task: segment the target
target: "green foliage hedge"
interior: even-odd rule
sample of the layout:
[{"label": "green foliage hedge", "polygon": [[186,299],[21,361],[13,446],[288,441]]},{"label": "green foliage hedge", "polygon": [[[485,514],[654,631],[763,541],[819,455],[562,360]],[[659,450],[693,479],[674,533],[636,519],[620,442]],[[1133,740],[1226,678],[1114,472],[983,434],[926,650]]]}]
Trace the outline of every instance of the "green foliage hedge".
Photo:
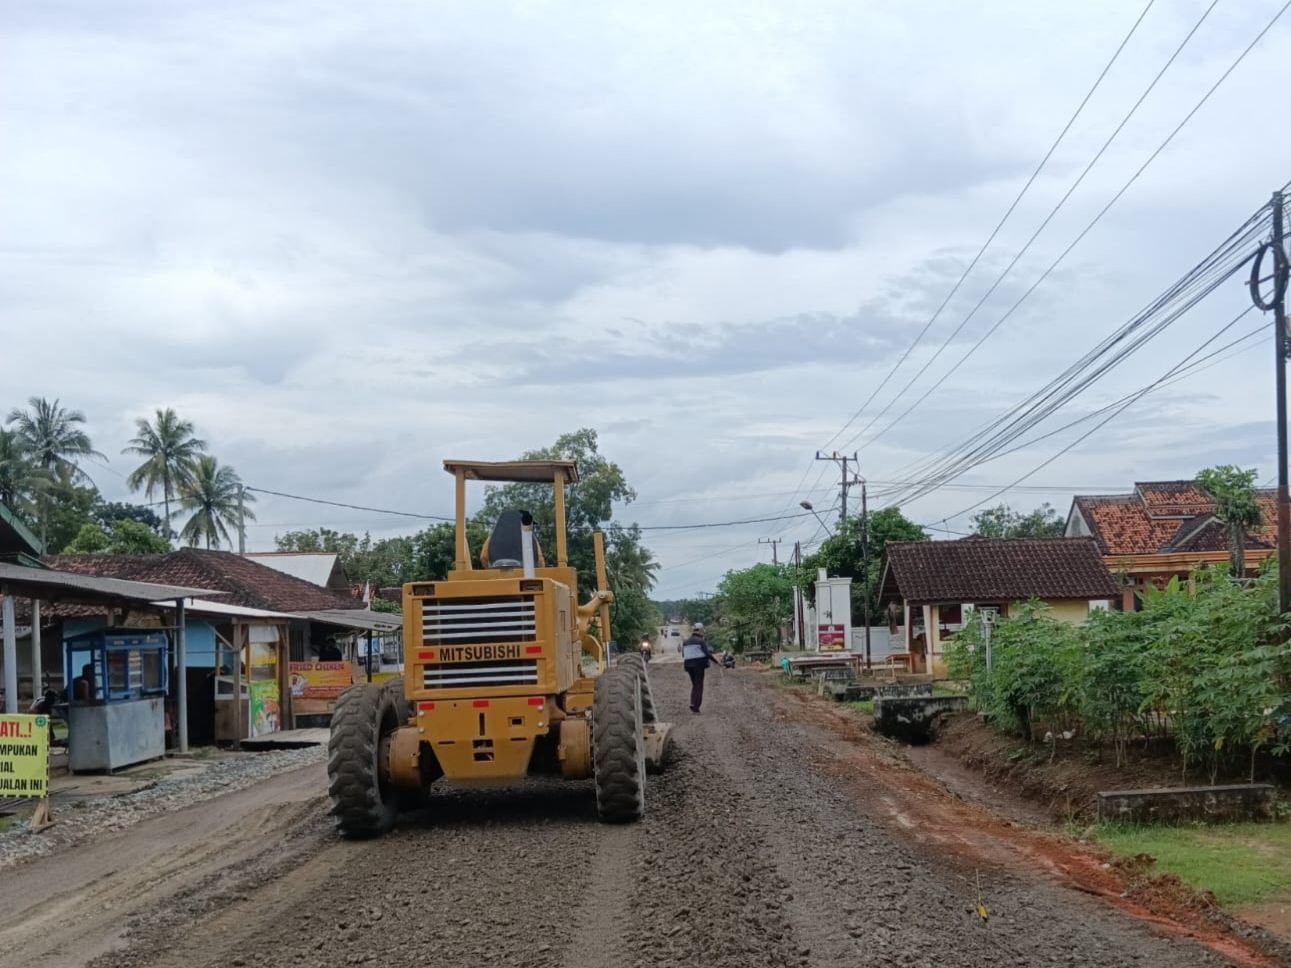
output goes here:
[{"label": "green foliage hedge", "polygon": [[1118,766],[1131,742],[1171,741],[1182,759],[1182,771],[1204,766],[1211,778],[1245,761],[1253,775],[1256,754],[1263,749],[1283,756],[1291,747],[1291,703],[1287,687],[1291,666],[1291,647],[1279,640],[1276,570],[1252,580],[1237,581],[1221,571],[1198,571],[1191,586],[1173,579],[1164,589],[1148,589],[1137,612],[1095,612],[1084,627],[1055,621],[1039,601],[1016,606],[1011,617],[996,622],[992,636],[992,670],[987,673],[980,615],[974,617],[957,637],[947,656],[951,676],[968,682],[975,706],[998,727],[1030,739],[1066,733],[1114,750]]}]

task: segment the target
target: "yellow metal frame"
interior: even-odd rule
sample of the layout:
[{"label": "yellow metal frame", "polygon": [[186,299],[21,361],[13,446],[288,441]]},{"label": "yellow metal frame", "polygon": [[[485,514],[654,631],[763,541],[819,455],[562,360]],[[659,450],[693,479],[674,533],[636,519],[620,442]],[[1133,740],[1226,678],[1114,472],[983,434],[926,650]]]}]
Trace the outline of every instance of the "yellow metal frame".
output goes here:
[{"label": "yellow metal frame", "polygon": [[[588,603],[577,603],[577,574],[568,561],[565,486],[578,480],[573,462],[553,461],[499,463],[446,461],[445,468],[455,479],[455,565],[444,581],[408,583],[403,589],[404,690],[412,710],[412,720],[391,738],[387,774],[398,786],[419,783],[419,759],[431,751],[446,777],[457,780],[486,782],[516,779],[528,773],[537,741],[569,724],[559,739],[558,758],[565,775],[583,775],[585,720],[592,703],[594,677],[583,674],[582,655],[594,656],[598,673],[606,668],[612,594],[608,587],[603,534],[594,533],[597,591]],[[530,576],[517,568],[474,568],[466,532],[466,480],[552,482],[554,489],[556,566],[535,568]],[[423,605],[428,601],[503,599],[522,597],[534,600],[535,630],[532,641],[463,646],[427,642],[423,633]],[[537,663],[537,683],[519,685],[482,685],[426,688],[425,669],[446,662],[484,662],[530,658]],[[503,657],[484,651],[494,647],[508,650]]]}]

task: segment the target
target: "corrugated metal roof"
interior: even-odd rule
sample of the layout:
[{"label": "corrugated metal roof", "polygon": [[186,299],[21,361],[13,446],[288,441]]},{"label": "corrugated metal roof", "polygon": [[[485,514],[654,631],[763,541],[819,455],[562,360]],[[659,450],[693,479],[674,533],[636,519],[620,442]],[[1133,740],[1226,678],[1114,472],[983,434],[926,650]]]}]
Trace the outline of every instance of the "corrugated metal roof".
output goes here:
[{"label": "corrugated metal roof", "polygon": [[[206,601],[199,599],[190,599],[185,602],[188,615],[212,615],[240,618],[289,619],[299,617],[290,613],[253,608],[224,603]],[[160,601],[155,604],[170,606],[172,602]]]},{"label": "corrugated metal roof", "polygon": [[94,576],[42,568],[30,568],[0,561],[0,582],[9,587],[15,597],[40,599],[44,601],[68,601],[99,604],[128,603],[151,603],[162,600],[223,595],[222,591],[216,590]]},{"label": "corrugated metal roof", "polygon": [[245,556],[265,566],[321,587],[327,587],[338,557],[336,553],[322,552],[249,552]]},{"label": "corrugated metal roof", "polygon": [[364,610],[336,609],[334,610],[318,610],[293,613],[292,617],[303,618],[344,627],[369,631],[394,631],[402,627],[402,616],[393,614],[373,612]]}]

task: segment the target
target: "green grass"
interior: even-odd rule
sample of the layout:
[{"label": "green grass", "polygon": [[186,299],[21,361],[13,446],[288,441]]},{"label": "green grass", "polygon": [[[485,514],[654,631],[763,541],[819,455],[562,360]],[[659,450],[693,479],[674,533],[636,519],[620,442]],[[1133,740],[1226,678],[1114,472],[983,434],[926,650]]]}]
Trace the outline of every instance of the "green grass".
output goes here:
[{"label": "green grass", "polygon": [[1175,874],[1190,886],[1211,891],[1222,904],[1252,903],[1271,896],[1291,892],[1291,823],[1242,823],[1216,826],[1138,826],[1107,824],[1096,828],[1096,838],[1116,854],[1129,857],[1144,853],[1156,858],[1153,872]]},{"label": "green grass", "polygon": [[852,701],[848,703],[849,707],[857,711],[871,715],[874,713],[874,701],[872,700],[862,700]]}]

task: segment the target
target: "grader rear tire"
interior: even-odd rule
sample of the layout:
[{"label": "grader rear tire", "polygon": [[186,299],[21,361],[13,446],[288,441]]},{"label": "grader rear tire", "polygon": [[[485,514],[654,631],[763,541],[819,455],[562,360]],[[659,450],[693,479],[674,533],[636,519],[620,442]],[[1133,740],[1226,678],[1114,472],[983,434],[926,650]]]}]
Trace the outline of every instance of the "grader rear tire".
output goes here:
[{"label": "grader rear tire", "polygon": [[593,768],[598,816],[603,822],[626,823],[642,819],[645,812],[646,770],[640,680],[631,668],[610,668],[596,680],[593,708]]},{"label": "grader rear tire", "polygon": [[397,791],[382,780],[379,763],[381,739],[402,724],[399,715],[403,700],[401,692],[397,693],[383,685],[362,683],[350,687],[341,694],[333,714],[328,749],[329,794],[338,829],[344,836],[354,838],[374,837],[388,831],[394,824],[399,804]]},{"label": "grader rear tire", "polygon": [[633,670],[638,676],[641,686],[642,720],[644,724],[654,724],[657,720],[657,715],[648,676],[647,665],[640,653],[623,653],[619,658],[616,665],[624,668]]}]

